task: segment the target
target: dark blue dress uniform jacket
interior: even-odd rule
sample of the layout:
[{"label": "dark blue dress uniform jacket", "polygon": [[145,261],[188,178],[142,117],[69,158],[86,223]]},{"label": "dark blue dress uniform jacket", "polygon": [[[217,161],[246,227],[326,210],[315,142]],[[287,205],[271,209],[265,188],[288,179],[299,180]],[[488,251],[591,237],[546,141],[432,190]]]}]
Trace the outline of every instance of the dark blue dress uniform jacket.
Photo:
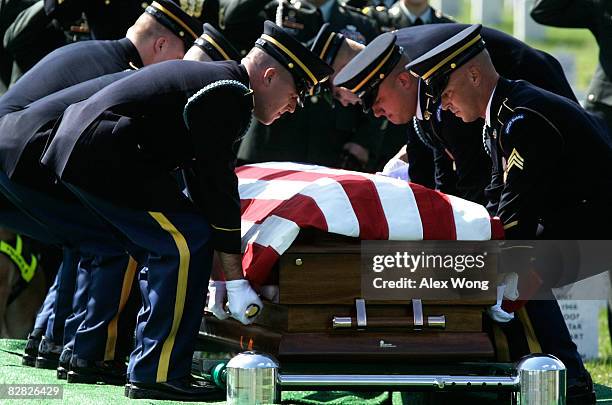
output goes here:
[{"label": "dark blue dress uniform jacket", "polygon": [[[409,169],[412,181],[431,187],[437,187],[440,191],[485,204],[491,199],[495,200],[499,192],[499,184],[491,186],[491,161],[483,146],[482,130],[485,120],[479,119],[471,123],[465,123],[448,111],[444,111],[439,107],[428,121],[416,120],[410,125],[408,137],[408,156],[412,161]],[[529,81],[537,86],[576,101],[575,96],[558,61],[549,54],[533,48],[511,36],[495,29],[484,27],[481,33],[496,69],[502,76],[512,79],[521,79]],[[398,45],[403,46],[410,44],[410,29],[396,31]],[[434,152],[435,166],[435,179],[432,155],[432,148]],[[488,185],[489,189],[485,196],[485,189]]]},{"label": "dark blue dress uniform jacket", "polygon": [[[245,68],[235,62],[219,62],[167,61],[147,67],[126,78],[113,83],[83,102],[72,105],[66,111],[43,158],[43,163],[50,168],[63,180],[123,207],[154,211],[194,210],[195,206],[176,196],[182,195],[171,172],[178,168],[195,170],[197,182],[195,195],[205,196],[195,202],[215,228],[240,229],[240,203],[237,188],[237,178],[234,172],[235,154],[232,145],[249,124],[252,107],[252,96],[220,91],[199,103],[197,118],[188,129],[183,121],[183,109],[189,97],[207,85],[223,80],[234,80],[248,86],[249,79]],[[213,235],[214,248],[235,254],[240,251],[240,236],[225,237],[239,232],[218,232]]]},{"label": "dark blue dress uniform jacket", "polygon": [[86,81],[51,94],[27,106],[23,110],[14,112],[6,115],[0,119],[0,169],[11,179],[15,178],[20,183],[34,186],[37,190],[49,192],[54,195],[63,188],[53,187],[49,173],[40,166],[39,162],[49,135],[55,122],[71,104],[82,101],[109,84],[136,71],[126,70]]},{"label": "dark blue dress uniform jacket", "polygon": [[507,239],[535,239],[538,222],[544,226],[544,237],[551,239],[592,239],[609,238],[612,233],[612,216],[609,211],[612,205],[612,139],[603,120],[583,110],[581,106],[567,99],[538,88],[524,81],[512,81],[501,78],[497,85],[491,104],[491,127],[494,153],[500,154],[503,171],[503,186],[497,212],[505,226]]},{"label": "dark blue dress uniform jacket", "polygon": [[52,93],[81,82],[104,75],[143,66],[137,50],[129,39],[125,38],[120,40],[106,41],[85,41],[72,44],[59,48],[46,56],[31,69],[0,98],[0,117],[10,112],[16,111],[37,100]]}]

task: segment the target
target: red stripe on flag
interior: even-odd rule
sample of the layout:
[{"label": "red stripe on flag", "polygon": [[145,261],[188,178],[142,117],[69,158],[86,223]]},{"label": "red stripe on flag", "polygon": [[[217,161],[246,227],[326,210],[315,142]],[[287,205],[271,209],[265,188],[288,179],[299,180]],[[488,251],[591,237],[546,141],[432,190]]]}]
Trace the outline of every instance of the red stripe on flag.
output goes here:
[{"label": "red stripe on flag", "polygon": [[311,197],[300,194],[297,194],[282,204],[277,206],[269,215],[274,215],[293,221],[301,228],[308,228],[310,227],[322,230],[326,232],[328,231],[328,226],[323,213],[317,204],[315,200]]},{"label": "red stripe on flag", "polygon": [[503,225],[500,218],[498,217],[492,217],[491,220],[491,240],[501,240],[505,239],[505,235],[503,227]]},{"label": "red stripe on flag", "polygon": [[414,183],[409,183],[414,194],[421,219],[423,230],[423,240],[456,240],[456,231],[452,206],[447,196],[443,194]]},{"label": "red stripe on flag", "polygon": [[364,177],[351,175],[343,175],[341,176],[330,176],[340,183],[348,197],[359,223],[361,239],[378,240],[385,240],[389,238],[389,230],[387,220],[376,187],[372,181]]},{"label": "red stripe on flag", "polygon": [[265,247],[256,243],[248,244],[248,245],[242,259],[243,270],[245,278],[255,285],[260,286],[273,283],[271,270],[280,257],[276,251],[270,247]]},{"label": "red stripe on flag", "polygon": [[287,176],[294,175],[298,177],[301,175],[309,174],[309,172],[304,171],[281,169],[268,168],[256,166],[245,165],[237,168],[235,171],[239,178],[244,179],[267,180],[273,180],[281,177],[285,180],[299,180],[295,178],[284,178]]},{"label": "red stripe on flag", "polygon": [[348,174],[336,174],[308,171],[291,170],[268,168],[247,165],[236,168],[236,173],[240,179],[244,179],[268,181],[279,179],[286,181],[315,181],[324,178],[332,178],[334,179],[340,176],[352,176],[358,179],[365,180],[366,176],[361,176],[352,172],[345,172]]},{"label": "red stripe on flag", "polygon": [[258,223],[261,223],[275,209],[280,205],[285,203],[285,200],[263,199],[246,199],[241,201],[241,219]]}]

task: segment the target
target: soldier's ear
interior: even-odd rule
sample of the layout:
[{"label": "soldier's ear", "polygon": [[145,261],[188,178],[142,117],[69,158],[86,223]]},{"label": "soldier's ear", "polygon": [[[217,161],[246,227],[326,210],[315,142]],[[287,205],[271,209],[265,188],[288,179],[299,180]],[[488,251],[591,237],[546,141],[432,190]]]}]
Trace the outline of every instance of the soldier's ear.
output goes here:
[{"label": "soldier's ear", "polygon": [[398,74],[398,75],[396,79],[396,83],[398,83],[403,89],[408,90],[412,87],[413,81],[413,76],[407,71],[403,71]]},{"label": "soldier's ear", "polygon": [[481,81],[482,76],[481,71],[476,65],[471,65],[468,69],[467,73],[470,83],[475,87],[479,86]]},{"label": "soldier's ear", "polygon": [[155,54],[162,52],[167,45],[167,39],[164,37],[157,37],[154,42],[154,53],[157,53]]},{"label": "soldier's ear", "polygon": [[278,73],[277,69],[272,67],[271,67],[264,69],[263,76],[263,85],[267,87],[271,86],[275,78],[277,77]]}]

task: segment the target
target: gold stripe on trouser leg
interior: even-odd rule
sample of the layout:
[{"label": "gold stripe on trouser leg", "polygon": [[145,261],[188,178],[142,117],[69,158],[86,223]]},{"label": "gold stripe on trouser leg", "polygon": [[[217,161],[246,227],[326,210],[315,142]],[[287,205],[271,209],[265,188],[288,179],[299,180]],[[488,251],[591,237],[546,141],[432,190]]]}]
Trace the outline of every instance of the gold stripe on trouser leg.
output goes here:
[{"label": "gold stripe on trouser leg", "polygon": [[149,212],[150,215],[159,223],[161,227],[171,235],[177,247],[179,254],[179,268],[176,291],[173,320],[170,333],[163,344],[157,371],[156,382],[167,382],[167,377],[170,357],[176,336],[183,313],[185,302],[190,260],[190,252],[186,241],[184,237],[161,212]]},{"label": "gold stripe on trouser leg", "polygon": [[114,360],[116,347],[118,319],[126,304],[131,291],[135,274],[136,273],[137,263],[131,256],[129,259],[123,280],[119,306],[116,314],[107,327],[107,336],[104,359],[105,361]]},{"label": "gold stripe on trouser leg", "polygon": [[525,307],[521,307],[517,312],[519,318],[523,326],[525,333],[530,353],[543,353],[542,349],[539,342],[534,330],[532,324]]},{"label": "gold stripe on trouser leg", "polygon": [[497,354],[497,361],[504,362],[510,362],[511,360],[510,352],[509,347],[509,343],[505,334],[499,325],[493,322],[492,328],[495,345],[496,350]]}]

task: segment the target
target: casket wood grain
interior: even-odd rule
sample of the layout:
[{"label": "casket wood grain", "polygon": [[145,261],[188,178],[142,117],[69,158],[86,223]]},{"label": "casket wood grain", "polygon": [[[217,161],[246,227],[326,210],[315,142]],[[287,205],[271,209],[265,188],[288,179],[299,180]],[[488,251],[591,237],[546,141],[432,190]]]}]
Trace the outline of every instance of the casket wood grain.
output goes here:
[{"label": "casket wood grain", "polygon": [[444,315],[447,324],[441,331],[424,328],[416,331],[410,324],[413,318],[411,299],[420,297],[406,297],[406,301],[366,301],[367,318],[379,327],[368,327],[364,330],[341,330],[332,328],[332,318],[337,317],[356,317],[355,299],[361,298],[360,240],[317,232],[302,232],[300,237],[280,259],[278,265],[279,304],[266,303],[256,325],[244,326],[233,320],[220,321],[211,316],[206,317],[202,333],[205,338],[222,342],[238,350],[252,349],[264,351],[277,356],[282,361],[392,361],[399,360],[422,361],[449,361],[490,360],[494,358],[494,349],[490,338],[483,330],[484,310],[495,302],[479,300],[443,301],[423,301],[423,317]]}]

